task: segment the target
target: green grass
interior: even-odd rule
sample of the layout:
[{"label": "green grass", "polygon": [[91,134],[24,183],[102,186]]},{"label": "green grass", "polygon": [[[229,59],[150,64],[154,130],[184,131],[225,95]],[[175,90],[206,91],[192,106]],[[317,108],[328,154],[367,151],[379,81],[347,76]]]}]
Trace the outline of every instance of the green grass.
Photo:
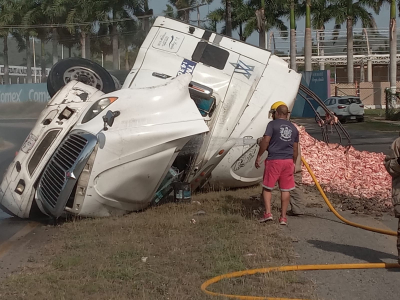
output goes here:
[{"label": "green grass", "polygon": [[[0,299],[71,299],[210,299],[199,289],[203,282],[217,275],[246,269],[293,264],[295,259],[291,240],[284,235],[277,221],[267,224],[259,224],[255,213],[260,207],[259,200],[251,200],[250,196],[260,194],[260,187],[226,192],[214,192],[194,196],[193,200],[198,202],[183,204],[166,204],[137,213],[117,218],[89,219],[64,223],[59,229],[57,235],[45,248],[43,255],[21,272],[10,277],[0,285]],[[298,274],[289,272],[276,274],[258,275],[223,281],[211,286],[210,290],[226,293],[243,295],[300,298],[313,298],[313,284]],[[199,210],[205,211],[206,215],[195,215]]]},{"label": "green grass", "polygon": [[366,131],[370,131],[391,132],[399,132],[400,130],[400,122],[397,122],[391,123],[370,119],[366,116],[364,122],[356,123],[349,123],[345,126],[349,129],[354,129]]},{"label": "green grass", "polygon": [[366,116],[371,116],[384,117],[385,115],[385,109],[365,109],[364,112]]},{"label": "green grass", "polygon": [[11,118],[9,119],[16,118],[37,118],[46,106],[46,103],[41,103],[30,101],[29,102],[15,103],[4,103],[0,104],[0,118]]}]

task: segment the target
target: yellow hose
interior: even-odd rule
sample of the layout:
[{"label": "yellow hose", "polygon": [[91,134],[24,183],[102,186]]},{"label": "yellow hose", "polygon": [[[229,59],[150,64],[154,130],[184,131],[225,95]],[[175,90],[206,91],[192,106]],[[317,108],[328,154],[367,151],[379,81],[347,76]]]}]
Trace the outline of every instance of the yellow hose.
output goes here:
[{"label": "yellow hose", "polygon": [[301,157],[303,163],[307,169],[317,187],[325,202],[328,206],[330,210],[334,213],[335,216],[345,223],[351,226],[357,227],[362,229],[379,233],[389,235],[396,236],[398,235],[396,231],[387,230],[370,227],[359,224],[349,221],[340,215],[335,209],[332,205],[324,192],[310,167],[303,157]]},{"label": "yellow hose", "polygon": [[[316,270],[333,270],[356,269],[379,269],[400,268],[400,265],[395,263],[390,264],[388,263],[362,263],[358,264],[340,264],[318,265],[299,265],[289,266],[273,267],[240,271],[217,276],[208,280],[201,285],[201,290],[205,293],[212,296],[226,297],[231,299],[254,300],[305,300],[307,299],[284,298],[268,297],[233,295],[214,292],[207,290],[209,286],[224,279],[235,278],[245,276],[247,275],[262,274],[273,272],[299,271]],[[301,157],[303,163],[311,176],[324,200],[330,209],[335,215],[338,218],[346,224],[366,230],[388,235],[397,236],[397,232],[393,231],[380,229],[366,226],[349,221],[341,216],[334,208],[325,194],[310,167],[303,157]]]}]

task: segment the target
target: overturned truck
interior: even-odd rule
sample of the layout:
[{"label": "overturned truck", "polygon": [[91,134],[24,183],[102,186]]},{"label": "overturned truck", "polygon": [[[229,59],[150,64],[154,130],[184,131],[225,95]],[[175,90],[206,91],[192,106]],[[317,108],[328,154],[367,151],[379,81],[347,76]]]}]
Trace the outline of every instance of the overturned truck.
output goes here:
[{"label": "overturned truck", "polygon": [[283,101],[292,109],[302,76],[289,68],[286,62],[267,51],[218,34],[164,17],[158,17],[141,47],[134,65],[121,87],[107,71],[90,61],[81,59],[66,59],[54,65],[49,75],[48,86],[51,99],[8,169],[0,186],[0,208],[15,216],[28,219],[37,208],[46,215],[57,218],[65,214],[102,217],[142,210],[170,193],[172,181],[189,182],[193,191],[207,183],[227,188],[251,186],[262,180],[262,171],[253,167],[258,149],[254,139],[262,136],[269,121],[269,109],[275,101]]}]

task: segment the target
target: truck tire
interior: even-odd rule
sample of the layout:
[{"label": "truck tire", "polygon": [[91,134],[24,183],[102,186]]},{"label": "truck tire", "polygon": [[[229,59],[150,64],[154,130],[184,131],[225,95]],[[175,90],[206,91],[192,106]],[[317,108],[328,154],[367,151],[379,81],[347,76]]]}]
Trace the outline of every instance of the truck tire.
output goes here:
[{"label": "truck tire", "polygon": [[50,97],[52,97],[69,82],[73,80],[76,80],[97,88],[105,93],[109,93],[116,90],[116,84],[113,78],[106,69],[90,60],[79,58],[69,58],[60,61],[53,66],[49,73],[47,81],[47,87]]}]

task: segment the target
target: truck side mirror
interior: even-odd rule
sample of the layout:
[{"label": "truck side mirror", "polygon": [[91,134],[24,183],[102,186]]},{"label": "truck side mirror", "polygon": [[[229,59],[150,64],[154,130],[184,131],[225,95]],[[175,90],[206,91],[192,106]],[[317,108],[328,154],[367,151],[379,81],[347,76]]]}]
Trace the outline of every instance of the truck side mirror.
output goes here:
[{"label": "truck side mirror", "polygon": [[112,112],[110,109],[103,118],[104,124],[104,131],[106,131],[108,130],[107,125],[110,127],[112,127],[115,119],[117,117],[121,114],[120,113],[119,111]]}]

